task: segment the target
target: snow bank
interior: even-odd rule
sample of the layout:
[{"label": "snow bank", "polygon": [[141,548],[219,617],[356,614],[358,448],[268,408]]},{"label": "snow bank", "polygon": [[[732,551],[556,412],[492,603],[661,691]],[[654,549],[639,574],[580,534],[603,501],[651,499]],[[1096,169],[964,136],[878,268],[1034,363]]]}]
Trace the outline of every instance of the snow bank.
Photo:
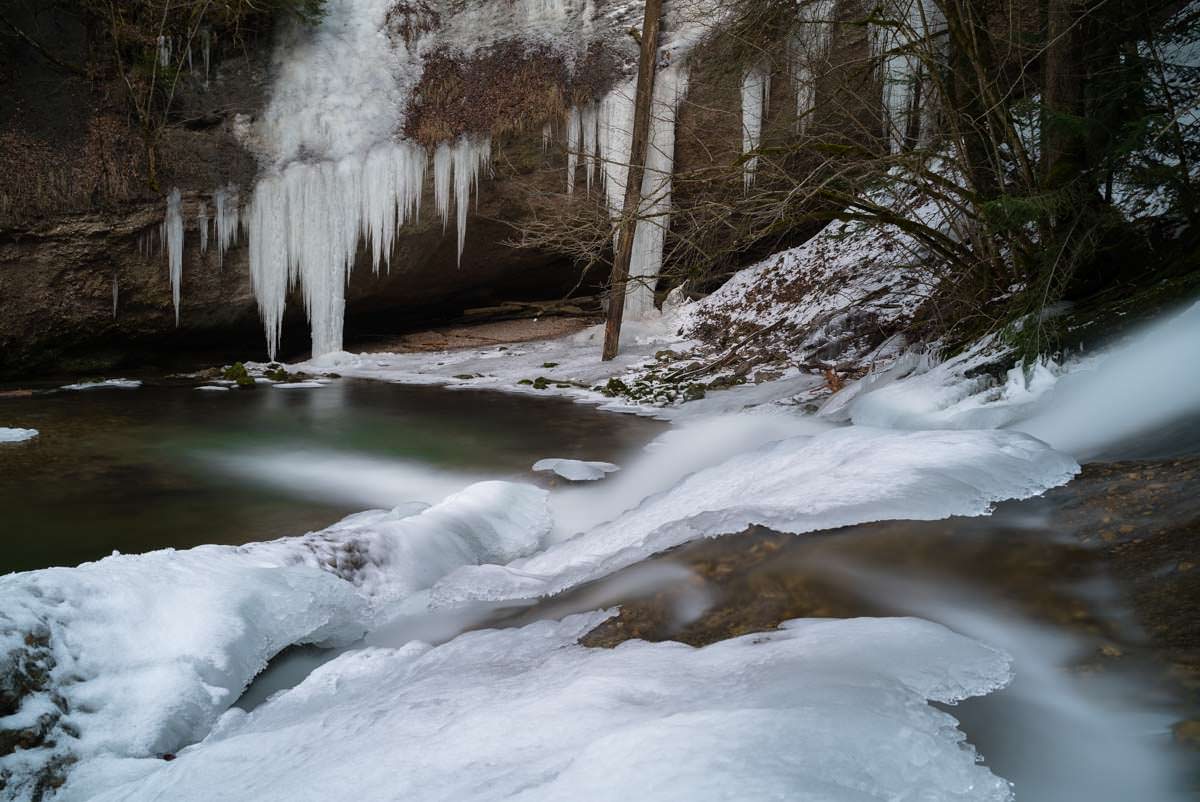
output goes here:
[{"label": "snow bank", "polygon": [[0,443],[15,443],[27,441],[39,435],[38,430],[27,428],[12,428],[0,427]]},{"label": "snow bank", "polygon": [[0,718],[0,735],[30,730],[37,745],[0,758],[0,777],[11,775],[3,798],[28,799],[39,781],[74,764],[84,773],[125,765],[132,758],[155,758],[201,739],[273,655],[293,643],[344,644],[359,638],[395,602],[429,585],[456,566],[484,561],[507,562],[539,548],[550,528],[545,490],[496,481],[475,484],[432,507],[415,506],[356,514],[318,533],[239,547],[205,546],[185,551],[165,550],[138,556],[113,556],[72,569],[58,568],[0,577],[0,691],[15,689],[16,713]]},{"label": "snow bank", "polygon": [[569,336],[496,347],[459,349],[435,352],[353,354],[340,351],[289,366],[289,370],[320,374],[334,372],[344,377],[372,379],[407,384],[430,384],[479,389],[494,389],[530,395],[562,395],[616,410],[660,414],[663,410],[605,396],[599,389],[612,378],[634,375],[653,361],[655,353],[664,349],[687,347],[678,331],[686,318],[685,307],[669,307],[665,313],[653,312],[640,320],[628,321],[623,326],[620,354],[610,362],[600,361],[604,327],[599,324]]},{"label": "snow bank", "polygon": [[571,459],[553,458],[538,460],[532,465],[532,470],[536,472],[552,472],[561,477],[571,481],[593,481],[602,479],[609,473],[619,470],[618,466],[611,463],[594,461],[583,461]]},{"label": "snow bank", "polygon": [[[28,696],[18,691],[19,708],[13,717],[0,718],[0,730],[26,729],[33,715],[42,745],[0,757],[0,774],[11,771],[8,798],[26,799],[40,774],[65,758],[85,761],[103,754],[153,758],[202,737],[270,657],[290,644],[354,640],[364,632],[364,601],[349,584],[311,566],[283,564],[246,550],[209,546],[182,552],[166,550],[138,556],[114,556],[72,569],[55,568],[0,578],[0,683],[27,690]],[[46,673],[42,681],[20,682],[32,663]]]},{"label": "snow bank", "polygon": [[997,689],[1010,679],[1007,656],[937,625],[912,619],[789,622],[779,631],[744,637],[697,649],[674,643],[629,642],[613,650],[584,649],[574,642],[607,615],[594,613],[517,629],[471,632],[435,649],[416,641],[398,649],[371,648],[344,654],[313,672],[302,684],[247,714],[231,711],[207,740],[182,752],[174,762],[144,761],[117,774],[132,781],[113,789],[103,766],[78,772],[63,800],[171,799],[176,800],[410,799],[415,800],[710,800],[782,798],[804,800],[924,799],[993,801],[1011,799],[1010,787],[980,764],[951,717],[926,701],[953,702]]},{"label": "snow bank", "polygon": [[543,596],[605,575],[659,552],[697,538],[737,532],[757,523],[784,532],[800,533],[880,520],[907,519],[934,520],[957,515],[983,515],[999,500],[1033,496],[1069,480],[1079,469],[1074,460],[1023,434],[992,431],[937,432],[895,432],[855,426],[794,437],[739,454],[718,465],[694,473],[668,491],[652,497],[624,515],[534,555],[503,566],[491,565],[460,568],[433,587],[432,602],[448,606],[468,600],[495,601]]}]

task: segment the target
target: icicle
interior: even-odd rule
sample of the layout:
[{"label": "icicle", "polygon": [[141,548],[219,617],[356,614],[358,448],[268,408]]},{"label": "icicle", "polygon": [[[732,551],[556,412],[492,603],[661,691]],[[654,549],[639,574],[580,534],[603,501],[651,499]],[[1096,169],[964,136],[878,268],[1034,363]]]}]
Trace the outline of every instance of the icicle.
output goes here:
[{"label": "icicle", "polygon": [[188,66],[188,70],[190,75],[194,76],[195,74],[193,63],[193,54],[190,42],[187,45],[186,54],[186,58]]},{"label": "icicle", "polygon": [[[247,216],[251,281],[262,317],[270,358],[275,359],[289,286],[300,285],[311,329],[313,356],[341,350],[346,286],[361,241],[370,250],[374,270],[389,262],[398,228],[417,218],[428,157],[424,148],[404,142],[380,144],[362,156],[348,157],[338,162],[295,163],[259,179]],[[470,187],[490,157],[490,141],[472,142],[463,137],[457,144],[440,146],[434,163],[444,162],[443,173],[434,178],[439,208],[448,218],[451,190],[459,206],[460,254]]]},{"label": "icicle", "polygon": [[168,36],[159,35],[156,40],[159,63],[161,67],[167,67],[171,64],[172,50],[172,39]]},{"label": "icicle", "polygon": [[546,121],[543,125],[542,132],[542,148],[544,153],[548,149],[552,139],[552,125],[550,121]]},{"label": "icicle", "polygon": [[441,142],[435,150],[433,159],[435,204],[443,223],[443,233],[447,229],[450,215],[451,193],[451,183],[453,159],[450,142]]},{"label": "icicle", "polygon": [[485,137],[477,141],[473,141],[464,136],[459,141],[455,149],[455,200],[458,226],[457,255],[460,264],[465,242],[467,211],[471,189],[478,185],[479,176],[484,166],[490,169],[491,159],[491,137]]},{"label": "icicle", "polygon": [[181,209],[181,195],[178,188],[173,188],[167,196],[166,209],[163,225],[164,238],[167,244],[169,271],[177,327],[180,320],[180,309],[184,230]]},{"label": "icicle", "polygon": [[[742,115],[743,123],[742,154],[748,154],[759,148],[766,107],[766,98],[769,91],[769,76],[763,66],[756,66],[745,72],[742,83]],[[743,170],[744,186],[747,192],[753,183],[758,163],[758,156],[751,156],[745,160]]]},{"label": "icicle", "polygon": [[598,120],[599,114],[596,103],[590,101],[581,112],[581,122],[583,130],[583,152],[585,161],[586,181],[587,192],[590,196],[592,188],[597,159],[598,141]]},{"label": "icicle", "polygon": [[112,317],[114,321],[117,319],[119,290],[118,285],[118,279],[116,270],[114,270],[112,274]]},{"label": "icicle", "polygon": [[200,240],[200,252],[202,256],[206,254],[208,245],[209,222],[207,212],[207,206],[204,201],[200,201],[197,216],[197,224]]},{"label": "icicle", "polygon": [[582,135],[581,116],[578,108],[572,107],[568,113],[566,136],[567,156],[567,195],[573,194],[576,177],[577,167],[582,144]]},{"label": "icicle", "polygon": [[239,217],[239,199],[237,188],[232,185],[228,186],[217,190],[213,194],[213,199],[215,210],[214,224],[215,230],[218,265],[223,265],[223,256],[236,240],[237,236]]}]

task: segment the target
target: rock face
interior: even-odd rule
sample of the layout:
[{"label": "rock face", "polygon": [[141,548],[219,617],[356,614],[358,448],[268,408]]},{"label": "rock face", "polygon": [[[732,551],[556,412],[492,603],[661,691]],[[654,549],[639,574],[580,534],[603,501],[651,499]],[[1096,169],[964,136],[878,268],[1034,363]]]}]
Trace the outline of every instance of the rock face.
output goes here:
[{"label": "rock face", "polygon": [[[197,214],[202,201],[212,210],[209,193],[183,192],[182,210],[185,227],[180,323],[176,328],[167,263],[157,231],[164,215],[162,200],[129,204],[120,209],[75,213],[0,235],[0,373],[96,370],[153,351],[220,346],[245,357],[265,358],[265,344],[250,284],[245,236],[219,261],[215,246],[201,253]],[[520,218],[529,182],[538,183],[538,175],[503,174],[515,161],[509,158],[494,179],[483,181],[477,207],[473,211],[461,267],[457,265],[453,227],[447,234],[433,210],[432,190],[426,193],[421,221],[402,230],[389,270],[373,275],[368,257],[361,253],[347,292],[348,336],[390,332],[502,299],[552,297],[567,293],[578,281],[577,271],[557,258],[506,246],[512,231],[507,222]],[[283,339],[284,353],[298,353],[308,347],[302,300],[293,293]],[[540,145],[514,137],[501,152],[540,154]],[[560,182],[561,171],[545,169],[544,181]]]},{"label": "rock face", "polygon": [[[214,189],[233,184],[248,198],[258,169],[257,159],[241,145],[242,135],[264,105],[270,76],[271,37],[265,34],[213,52],[209,78],[181,80],[172,108],[172,118],[155,150],[157,188],[149,178],[147,151],[114,73],[104,76],[91,60],[105,43],[81,18],[18,1],[5,17],[40,42],[36,47],[16,37],[0,37],[0,90],[7,101],[0,110],[0,378],[36,373],[95,371],[190,349],[220,350],[243,359],[267,356],[250,282],[245,232],[221,260],[213,246],[202,254],[198,216],[202,202],[212,220]],[[484,177],[473,203],[460,267],[452,224],[447,233],[436,213],[431,185],[426,188],[420,221],[401,230],[388,271],[375,275],[361,252],[347,291],[346,338],[388,333],[504,300],[562,297],[578,284],[578,271],[560,257],[511,247],[512,223],[529,214],[529,198],[562,188],[562,149],[543,149],[541,129],[519,115],[493,132],[493,175]],[[166,191],[181,189],[184,242],[180,317],[176,327],[166,255],[159,231],[164,216]],[[309,346],[302,301],[297,292],[289,300],[281,347],[283,355],[301,353]],[[562,81],[557,71],[549,70],[548,80]]]}]

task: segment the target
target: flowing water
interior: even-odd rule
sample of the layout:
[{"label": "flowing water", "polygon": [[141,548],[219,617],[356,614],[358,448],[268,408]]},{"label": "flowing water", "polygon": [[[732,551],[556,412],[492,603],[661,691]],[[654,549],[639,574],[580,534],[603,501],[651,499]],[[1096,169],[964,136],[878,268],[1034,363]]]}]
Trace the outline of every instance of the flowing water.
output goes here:
[{"label": "flowing water", "polygon": [[[1191,610],[1193,539],[1200,521],[1200,426],[1189,416],[1138,440],[1109,447],[1112,463],[1091,465],[1081,479],[1042,498],[1003,504],[992,517],[931,522],[886,522],[797,537],[761,530],[694,543],[553,599],[515,609],[479,606],[398,621],[367,636],[366,645],[396,646],[413,639],[439,643],[472,628],[513,625],[621,603],[624,612],[589,636],[591,645],[613,645],[631,636],[701,643],[773,627],[786,618],[912,615],[927,618],[1006,650],[1014,657],[1015,680],[1007,689],[950,709],[995,772],[1013,782],[1018,800],[1183,800],[1200,788],[1193,755],[1172,742],[1171,725],[1197,714],[1190,700],[1200,677],[1185,674],[1195,634],[1170,611]],[[73,564],[117,551],[254,541],[318,529],[356,510],[418,500],[431,503],[482,477],[530,479],[529,465],[547,455],[622,463],[623,471],[586,492],[609,510],[585,510],[573,500],[585,489],[555,487],[551,502],[573,531],[605,516],[748,443],[742,430],[728,444],[715,437],[687,438],[670,449],[638,453],[664,427],[646,418],[602,413],[562,400],[341,380],[317,389],[202,392],[177,384],[0,398],[0,418],[5,425],[38,428],[41,437],[0,450],[0,503],[5,522],[0,571]],[[336,653],[303,646],[282,653],[237,703],[248,710],[296,683]],[[1185,599],[1158,605],[1158,591]]]},{"label": "flowing water", "polygon": [[222,392],[198,392],[190,385],[147,385],[137,389],[111,389],[0,398],[0,420],[6,426],[39,429],[39,438],[0,448],[0,573],[95,560],[116,550],[127,553],[211,543],[236,544],[298,534],[325,527],[352,512],[418,500],[431,503],[477,479],[491,477],[531,479],[530,466],[543,456],[620,461],[660,431],[663,424],[632,416],[604,415],[568,401],[339,379],[321,389],[260,388]]}]

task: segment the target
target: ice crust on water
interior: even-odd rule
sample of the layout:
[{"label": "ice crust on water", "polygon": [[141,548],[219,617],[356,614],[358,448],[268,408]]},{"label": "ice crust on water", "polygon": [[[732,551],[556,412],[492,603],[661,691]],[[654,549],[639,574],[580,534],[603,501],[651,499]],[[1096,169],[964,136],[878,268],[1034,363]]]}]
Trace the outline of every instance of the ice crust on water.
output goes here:
[{"label": "ice crust on water", "polygon": [[1069,480],[1079,470],[1075,461],[1025,434],[990,431],[938,432],[895,432],[855,426],[788,438],[738,455],[696,473],[616,519],[507,566],[461,567],[433,588],[433,601],[440,606],[470,600],[492,601],[539,597],[606,575],[654,554],[696,538],[739,532],[755,523],[786,532],[801,533],[879,520],[903,519],[934,520],[957,515],[984,515],[996,501],[1033,496]]},{"label": "ice crust on water", "polygon": [[228,713],[210,737],[171,762],[147,761],[124,769],[128,783],[116,787],[102,770],[79,770],[63,798],[99,802],[131,799],[224,800],[364,799],[377,800],[709,800],[780,798],[803,800],[931,799],[994,802],[1011,799],[1009,785],[981,765],[951,716],[926,701],[952,702],[992,691],[1009,681],[1009,660],[1003,653],[916,618],[790,621],[777,631],[733,639],[698,649],[675,643],[628,642],[615,649],[585,649],[575,641],[608,615],[593,613],[511,629],[470,632],[436,648],[415,641],[400,648],[372,648],[346,653],[314,671],[302,684],[248,713]]},{"label": "ice crust on water", "polygon": [[619,466],[606,462],[590,461],[556,458],[546,458],[533,463],[532,470],[536,472],[552,472],[561,477],[571,481],[593,481],[602,479],[609,473],[619,470]]},{"label": "ice crust on water", "polygon": [[121,378],[109,379],[88,381],[61,386],[60,389],[74,391],[86,391],[108,389],[135,389],[142,386],[141,380],[132,380]]},{"label": "ice crust on water", "polygon": [[[486,481],[470,486],[434,506],[412,505],[354,515],[318,533],[238,547],[204,546],[182,552],[170,549],[134,556],[114,556],[75,568],[55,568],[0,577],[0,676],[25,663],[39,641],[45,641],[46,654],[39,657],[50,673],[47,688],[21,700],[17,716],[27,718],[50,710],[48,734],[56,746],[22,750],[0,758],[0,773],[11,772],[12,778],[0,799],[29,799],[35,772],[58,757],[69,755],[79,762],[73,771],[119,776],[132,758],[153,758],[201,739],[272,656],[293,643],[345,644],[358,638],[394,604],[463,563],[506,562],[542,546],[550,527],[545,491],[531,486]],[[8,716],[0,719],[0,730],[21,723]]]},{"label": "ice crust on water", "polygon": [[0,443],[16,443],[26,441],[38,436],[38,430],[29,428],[18,428],[0,427]]}]

